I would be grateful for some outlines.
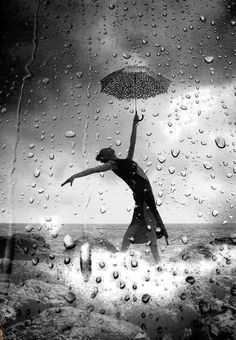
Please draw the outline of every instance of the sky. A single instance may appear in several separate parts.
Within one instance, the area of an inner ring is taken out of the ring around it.
[[[126,184],[113,173],[95,174],[88,177],[75,180],[73,186],[61,187],[61,183],[74,173],[96,165],[95,157],[100,148],[112,146],[120,157],[126,157],[134,112],[134,101],[120,100],[100,92],[100,80],[110,73],[129,65],[145,65],[172,81],[167,93],[145,100],[138,100],[138,112],[146,117],[138,126],[138,134],[134,158],[146,172],[152,186],[158,208],[164,223],[231,223],[235,218],[236,148],[235,144],[236,60],[235,30],[236,26],[236,4],[232,1],[182,1],[140,1],[58,0],[42,1],[21,1],[5,2],[3,16],[9,20],[1,20],[3,35],[1,41],[2,51],[0,57],[1,74],[0,139],[1,170],[0,174],[1,202],[1,222],[48,223],[58,224],[69,223],[127,223],[131,220],[134,203],[131,193]]]

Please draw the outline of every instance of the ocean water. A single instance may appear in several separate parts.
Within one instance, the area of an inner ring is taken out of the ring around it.
[[[38,224],[14,224],[12,230],[16,233],[36,233],[42,235],[49,244],[54,252],[61,253],[64,249],[63,240],[66,234],[68,234],[74,239],[78,239],[81,237],[89,237],[91,236],[102,240],[106,240],[113,244],[119,250],[128,225],[120,224],[63,224],[59,225],[47,224],[42,225]],[[199,244],[207,245],[216,238],[223,237],[231,237],[236,236],[236,224],[233,223],[229,224],[167,224],[166,226],[169,236],[169,246],[167,246],[164,238],[158,240],[158,247],[162,257],[166,258],[175,256],[188,246]],[[147,246],[144,244],[142,245],[131,245],[130,249],[137,250],[142,253],[146,257]],[[0,224],[0,235],[6,235],[8,231],[8,224]],[[27,231],[27,226],[31,226],[33,229],[29,232]]]

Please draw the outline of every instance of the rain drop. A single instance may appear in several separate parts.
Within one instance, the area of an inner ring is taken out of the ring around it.
[[[183,244],[187,244],[188,243],[188,239],[187,236],[183,236],[182,238],[181,236],[181,240]]]
[[[207,64],[209,64],[213,62],[214,58],[213,56],[206,56],[204,59]]]
[[[163,156],[160,156],[157,158],[160,163],[164,163],[166,160],[167,159]]]
[[[192,285],[193,284],[195,283],[195,280],[193,276],[189,276],[186,278],[186,282]]]
[[[76,75],[78,78],[82,78],[83,74],[83,72],[79,71],[81,72],[77,72]]]
[[[172,149],[171,151],[171,155],[175,158],[177,158],[179,156],[180,152],[180,150],[178,149]]]
[[[175,170],[175,169],[172,165],[171,168],[170,166],[168,170],[170,174],[174,174]]]
[[[37,168],[34,172],[34,177],[38,178],[40,175],[40,170],[38,169]]]
[[[44,78],[43,81],[44,84],[48,84],[50,82],[49,78]]]
[[[216,137],[215,140],[216,145],[220,148],[224,148],[226,146],[226,142],[224,138],[222,137]]]
[[[123,53],[123,57],[126,59],[130,59],[131,57],[132,56],[128,53]]]
[[[148,303],[151,297],[149,294],[144,294],[142,297],[142,302],[144,303]]]
[[[65,136],[68,138],[72,138],[76,136],[75,132],[73,131],[68,130],[67,132],[66,130]]]
[[[131,265],[133,268],[137,268],[138,266],[138,261],[134,260],[131,261]]]
[[[33,230],[33,226],[31,225],[27,225],[25,228],[25,229],[27,232],[31,232]]]
[[[206,18],[204,16],[200,16],[200,21],[202,22],[206,22]]]
[[[116,146],[120,146],[121,145],[121,141],[120,140],[116,140],[115,142]]]

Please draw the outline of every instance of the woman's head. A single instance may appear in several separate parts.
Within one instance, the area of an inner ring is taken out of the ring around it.
[[[105,148],[101,149],[96,157],[96,160],[101,162],[104,163],[108,162],[110,160],[114,159],[116,157],[114,149],[113,149],[109,147],[110,148]]]

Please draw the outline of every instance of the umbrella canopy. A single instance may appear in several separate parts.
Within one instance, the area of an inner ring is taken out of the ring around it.
[[[171,82],[170,80],[157,73],[156,73],[149,68],[145,66],[127,66],[110,74],[101,80],[101,92],[111,95],[119,99],[146,99],[152,97],[154,97],[159,94],[166,93]]]

